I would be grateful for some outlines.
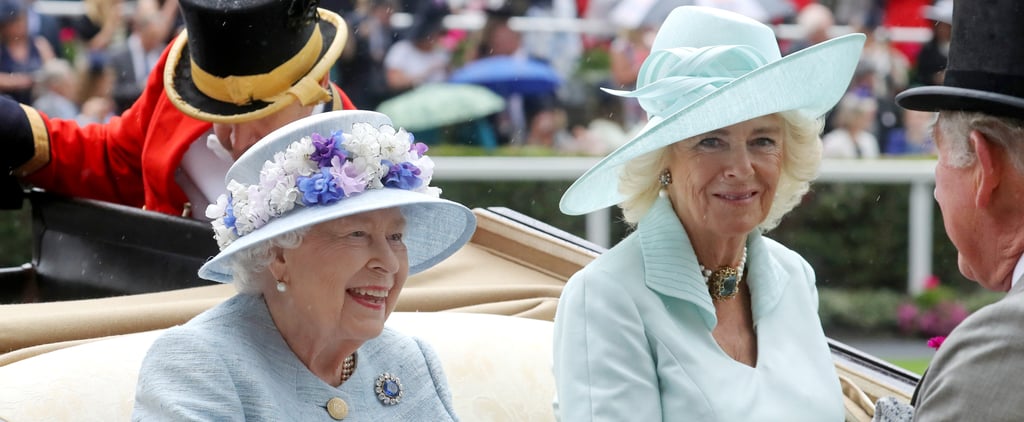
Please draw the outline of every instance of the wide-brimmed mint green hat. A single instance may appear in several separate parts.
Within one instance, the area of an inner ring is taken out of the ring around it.
[[[560,202],[561,212],[572,215],[584,214],[622,202],[626,197],[618,191],[619,174],[623,165],[631,159],[687,138],[762,116],[785,111],[797,111],[811,118],[819,118],[835,105],[847,89],[859,58],[865,38],[864,34],[851,34],[830,40],[782,57],[773,30],[754,19],[719,9],[695,6],[683,6],[673,10],[659,29],[649,56],[642,64],[634,92],[605,90],[612,94],[637,98],[648,114],[648,123],[629,141],[611,153],[580,177],[565,193]]]
[[[207,209],[221,252],[200,268],[199,277],[223,283],[233,282],[232,256],[285,233],[348,216],[381,209],[399,208],[406,221],[403,240],[407,248],[410,275],[431,267],[456,252],[468,241],[475,230],[476,220],[472,212],[463,205],[439,198],[440,189],[429,186],[433,172],[433,162],[424,154],[427,146],[415,142],[412,135],[403,129],[395,129],[387,115],[369,111],[336,111],[314,115],[291,123],[270,133],[242,155],[231,167],[225,177],[227,192]]]

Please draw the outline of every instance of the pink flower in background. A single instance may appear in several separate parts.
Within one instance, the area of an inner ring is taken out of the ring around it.
[[[915,305],[908,303],[902,303],[897,310],[897,322],[902,331],[906,333],[914,333],[917,329],[917,319],[919,315],[918,309]]]
[[[441,39],[441,45],[448,51],[454,51],[460,42],[467,37],[468,33],[464,30],[458,29],[453,29],[447,31],[445,35]]]
[[[939,278],[933,274],[922,279],[924,290],[915,296],[899,305],[896,311],[897,322],[900,329],[907,334],[919,334],[926,337],[943,336],[947,335],[962,321],[967,317],[969,313],[964,304],[958,301],[958,293],[950,287],[942,285]]]
[[[60,30],[58,34],[60,42],[64,43],[73,42],[77,35],[74,29],[65,27]]]
[[[927,341],[927,346],[936,350],[942,345],[946,337],[944,336],[936,336],[931,338]]]

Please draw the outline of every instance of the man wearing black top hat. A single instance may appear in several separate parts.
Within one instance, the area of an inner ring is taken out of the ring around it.
[[[207,203],[223,190],[223,176],[233,160],[270,131],[318,111],[355,108],[342,91],[329,82],[329,71],[340,54],[348,32],[345,22],[335,13],[316,7],[317,0],[242,0],[231,2],[208,0],[180,0],[180,5],[186,28],[166,49],[154,68],[139,99],[121,115],[104,124],[81,127],[71,120],[52,119],[32,108],[5,98],[0,99],[0,206],[21,207],[21,188],[17,180],[57,193],[124,204],[173,215],[202,216]]]
[[[961,323],[940,346],[918,388],[915,399],[915,420],[996,421],[1020,421],[1024,416],[1021,381],[1024,376],[1024,220],[1024,47],[1024,3],[1018,0],[962,1],[954,3],[951,47],[943,85],[913,88],[897,96],[898,105],[909,109],[940,112],[933,130],[938,150],[935,197],[941,209],[947,234],[958,250],[958,265],[963,275],[990,290],[1008,292],[1003,299],[976,312]]]

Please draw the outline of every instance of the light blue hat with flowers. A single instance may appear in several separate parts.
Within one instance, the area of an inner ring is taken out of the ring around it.
[[[636,91],[604,90],[615,95],[636,98],[648,114],[648,122],[633,138],[597,163],[570,186],[560,201],[561,212],[572,215],[584,214],[623,202],[626,198],[618,189],[619,174],[623,165],[636,157],[685,139],[758,117],[785,111],[797,111],[811,118],[819,118],[836,104],[848,86],[858,61],[865,38],[864,34],[852,34],[832,39],[782,57],[773,30],[760,22],[736,13],[708,7],[682,6],[673,10],[661,26],[652,45],[651,52],[639,71]]]
[[[410,275],[425,270],[453,254],[469,240],[476,227],[475,215],[463,205],[439,198],[440,189],[429,186],[435,164],[424,154],[428,148],[403,129],[395,129],[387,115],[369,111],[336,111],[315,115],[293,122],[270,133],[240,157],[230,168],[225,178],[227,192],[207,209],[221,252],[200,268],[199,277],[224,283],[233,281],[231,258],[234,254],[285,233],[331,220],[375,210],[398,207],[407,221],[403,239],[407,247]]]

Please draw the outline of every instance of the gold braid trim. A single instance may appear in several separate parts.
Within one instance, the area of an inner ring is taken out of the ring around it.
[[[50,162],[50,144],[49,135],[44,122],[38,111],[31,107],[20,104],[30,125],[33,136],[34,150],[34,155],[30,160],[15,169],[14,174],[19,177],[23,177],[32,174],[46,165]]]

